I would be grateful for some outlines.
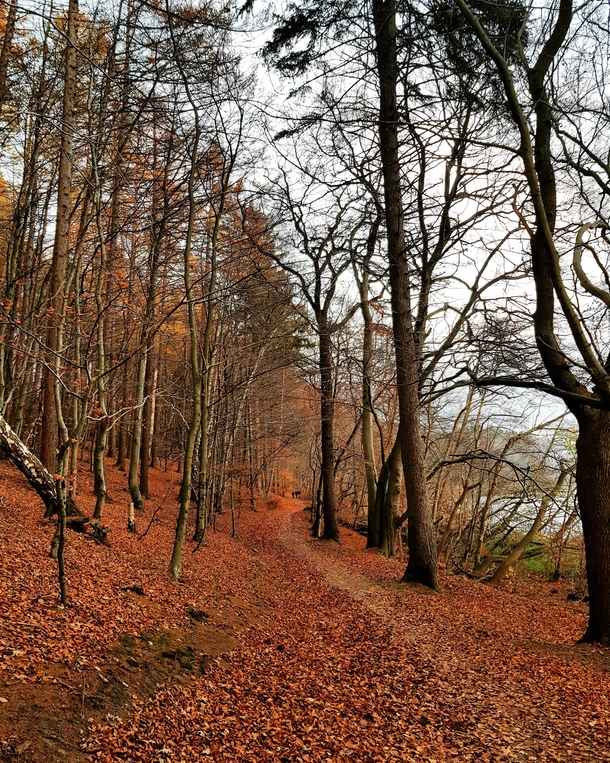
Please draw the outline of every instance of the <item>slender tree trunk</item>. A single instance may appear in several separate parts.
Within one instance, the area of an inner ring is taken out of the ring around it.
[[[132,502],[136,511],[143,512],[144,508],[138,479],[142,434],[142,421],[143,411],[146,367],[148,358],[148,328],[145,324],[142,330],[142,335],[136,369],[135,402],[132,424],[132,432],[129,452],[130,458],[128,477],[129,490]]]
[[[154,381],[156,373],[156,359],[154,353],[154,343],[149,354],[146,366],[144,384],[144,399],[140,456],[140,476],[139,485],[142,496],[146,499],[150,499],[149,482],[148,476],[153,420],[152,418],[153,408]]]
[[[394,556],[396,547],[397,519],[400,494],[403,478],[403,470],[401,456],[400,440],[397,439],[386,463],[387,471],[387,479],[382,504],[380,508],[380,527],[379,550],[380,554],[389,558]]]
[[[117,439],[117,458],[115,466],[122,472],[126,472],[127,444],[127,423],[122,417],[117,426],[116,441]],[[129,394],[128,387],[129,372],[128,369],[129,363],[125,362],[122,367],[121,374],[121,395],[122,405],[124,406]]]
[[[66,496],[67,463],[70,439],[63,419],[60,381],[61,365],[59,354],[62,348],[65,317],[65,305],[64,296],[68,251],[71,204],[70,193],[71,187],[73,152],[74,110],[76,87],[77,52],[76,47],[76,24],[79,12],[77,0],[70,0],[68,8],[66,43],[64,90],[62,112],[62,130],[58,179],[56,227],[50,281],[49,329],[47,335],[47,345],[51,354],[44,372],[44,411],[41,448],[42,460],[46,467],[51,467],[56,475],[55,484],[57,499],[57,529],[50,553],[58,562],[58,567],[61,604],[67,604],[67,585],[65,572]]]
[[[144,511],[139,479],[143,426],[143,410],[145,402],[145,384],[151,346],[154,339],[152,332],[154,324],[161,250],[168,213],[168,186],[169,162],[165,162],[153,181],[152,196],[153,223],[151,228],[149,262],[149,280],[145,309],[139,341],[136,376],[135,404],[133,418],[128,481],[131,498],[136,511]],[[153,160],[156,168],[161,159],[158,155],[158,139],[155,131],[153,146]]]
[[[505,559],[503,559],[494,572],[490,582],[494,583],[499,583],[509,571],[511,567],[515,565],[529,545],[535,538],[541,527],[550,504],[553,499],[557,497],[567,477],[567,473],[562,471],[559,475],[557,480],[550,493],[542,498],[539,510],[532,525],[528,531],[512,550]]]
[[[464,502],[469,492],[474,486],[468,484],[473,467],[471,463],[459,497],[455,502],[448,518],[446,526],[438,545],[438,554],[441,558],[446,547],[453,528],[453,524],[456,516],[461,506]],[[446,564],[447,558],[445,557],[444,561]]]
[[[398,142],[396,23],[395,0],[373,0],[373,14],[377,63],[380,91],[379,134],[383,174],[394,343],[396,358],[399,411],[399,429],[407,500],[409,561],[402,580],[421,583],[433,589],[437,588],[437,557],[435,531],[427,494],[425,459],[419,420],[419,360],[416,352],[411,303],[411,287],[404,232],[404,222]]]
[[[251,512],[257,513],[256,505],[255,482],[256,477],[254,456],[255,452],[254,446],[250,403],[248,401],[247,410],[247,421],[246,428],[248,459],[248,488]]]
[[[313,512],[312,535],[315,539],[321,537],[322,511],[322,503],[323,485],[322,472],[320,472],[317,483],[315,494],[312,498],[313,506]]]
[[[191,149],[189,181],[188,188],[189,214],[184,253],[184,279],[189,331],[189,353],[191,372],[191,391],[193,403],[184,454],[184,468],[180,494],[180,506],[176,528],[173,551],[168,570],[171,577],[175,580],[180,580],[192,490],[192,477],[195,449],[202,418],[202,378],[199,359],[199,334],[191,274],[191,253],[196,211],[195,183],[200,134],[199,115],[195,104],[191,101],[195,116],[195,132]],[[186,78],[181,69],[189,101],[191,98]]]
[[[364,323],[362,359],[363,366],[362,389],[362,442],[367,490],[367,499],[368,515],[374,513],[377,479],[375,463],[375,454],[373,434],[373,418],[371,368],[373,348],[373,334],[371,314],[367,303],[363,301],[361,308]],[[362,288],[364,300],[368,300],[368,286]]]
[[[360,308],[363,321],[362,376],[362,445],[364,461],[367,492],[367,517],[375,522],[373,515],[375,511],[377,479],[373,433],[373,424],[374,420],[372,398],[372,384],[371,373],[373,350],[373,323],[369,303],[369,267],[374,254],[378,238],[378,233],[383,217],[383,212],[379,203],[377,214],[370,227],[367,242],[366,255],[359,269],[356,262],[352,260],[355,279],[358,285],[360,298]]]
[[[55,470],[57,465],[58,429],[58,413],[56,407],[54,367],[55,361],[53,354],[57,352],[58,342],[58,324],[63,302],[63,292],[68,254],[68,241],[71,207],[70,195],[73,158],[74,108],[76,85],[77,52],[76,47],[76,21],[78,14],[78,0],[70,0],[68,10],[65,62],[65,71],[62,113],[62,127],[58,176],[56,227],[50,276],[50,303],[48,313],[49,327],[47,335],[47,345],[50,353],[43,377],[43,415],[41,439],[41,460],[48,469]]]
[[[96,378],[98,405],[98,422],[96,432],[94,459],[94,491],[96,498],[94,518],[98,520],[102,519],[107,493],[105,473],[105,457],[109,422],[107,404],[107,395],[105,379],[106,359],[105,353],[106,343],[105,329],[104,298],[108,286],[107,271],[107,256],[106,243],[101,216],[99,178],[95,148],[92,152],[93,177],[96,185],[95,196],[95,210],[99,242],[100,258],[95,291],[97,314],[97,361]]]
[[[207,301],[206,320],[203,338],[202,355],[201,404],[201,430],[199,454],[199,478],[197,506],[196,526],[194,540],[199,543],[202,539],[205,532],[206,522],[205,492],[208,470],[209,420],[210,395],[212,376],[212,370],[211,366],[215,303],[214,298],[216,287],[217,270],[216,265],[216,247],[220,221],[220,216],[216,215],[215,222],[210,244],[210,269],[209,296]]]
[[[382,515],[388,491],[392,477],[391,472],[396,469],[397,460],[400,461],[401,457],[400,441],[397,437],[387,459],[384,463],[380,471],[376,487],[376,499],[373,511],[369,513],[367,532],[367,548],[377,548],[381,545],[382,519]],[[400,473],[402,478],[402,467]]]
[[[443,456],[443,460],[447,461],[456,443],[461,443],[469,419],[475,387],[471,386],[468,391],[467,398],[464,407],[455,419]],[[446,478],[445,480],[446,470],[440,467],[434,491],[433,504],[432,512],[435,522],[437,517],[439,508],[444,494]],[[485,397],[485,393],[481,394],[475,423],[474,427],[475,437],[478,438],[480,427],[480,418],[482,413]],[[441,552],[441,547],[439,544],[438,554],[440,558]]]
[[[560,529],[556,534],[554,539],[554,543],[558,543],[558,550],[555,570],[553,576],[554,581],[560,580],[563,561],[563,555],[568,534],[579,519],[578,513],[576,509],[572,509],[569,515],[564,520]]]

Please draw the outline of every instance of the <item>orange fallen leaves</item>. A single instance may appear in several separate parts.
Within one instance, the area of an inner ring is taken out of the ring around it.
[[[121,636],[190,624],[186,610],[232,612],[239,602],[267,602],[268,612],[255,627],[241,634],[238,648],[222,663],[212,661],[207,674],[186,686],[162,686],[150,701],[133,700],[120,714],[89,723],[81,745],[90,761],[143,763],[212,761],[302,763],[353,761],[360,763],[509,763],[533,760],[543,763],[590,763],[608,760],[607,741],[610,728],[610,679],[602,667],[608,663],[608,651],[572,646],[583,626],[583,605],[570,607],[539,585],[515,595],[459,577],[444,577],[441,595],[398,584],[403,565],[366,550],[362,538],[345,530],[339,547],[310,540],[304,513],[284,511],[292,502],[275,501],[280,510],[252,514],[244,510],[238,524],[239,542],[230,538],[226,514],[197,554],[186,554],[183,586],[171,583],[165,573],[177,507],[172,499],[142,541],[124,531],[128,496],[122,492],[122,475],[111,474],[114,499],[105,519],[113,528],[113,545],[107,549],[71,532],[68,553],[71,607],[57,608],[55,570],[46,557],[52,527],[39,526],[40,509],[25,504],[23,491],[1,465],[6,500],[0,516],[1,571],[0,666],[5,683],[52,681],[49,664],[92,665],[103,675],[109,668],[107,646]],[[161,494],[167,489],[161,482],[176,475],[155,474]]]

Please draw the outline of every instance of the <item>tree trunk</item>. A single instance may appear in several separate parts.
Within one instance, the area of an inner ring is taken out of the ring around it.
[[[248,475],[248,490],[251,510],[256,513],[255,476],[254,449],[254,442],[251,415],[251,407],[249,401],[248,403],[247,412],[246,439],[248,454],[248,466],[249,470]]]
[[[378,548],[380,543],[380,532],[381,510],[385,497],[387,491],[389,475],[389,458],[382,466],[377,480],[375,492],[375,501],[372,507],[369,506],[367,514],[367,548]],[[395,442],[394,448],[397,448]]]
[[[8,94],[6,83],[9,59],[10,59],[16,23],[18,4],[17,0],[15,0],[8,5],[8,13],[6,18],[4,34],[2,46],[0,50],[0,107],[7,98]]]
[[[140,477],[139,481],[140,491],[143,497],[148,500],[150,496],[148,475],[153,422],[153,399],[156,370],[156,358],[155,360],[152,347],[147,360],[144,384],[144,399],[141,442],[140,449]]]
[[[462,490],[459,497],[455,502],[448,518],[446,526],[442,536],[438,544],[438,555],[441,557],[448,543],[452,531],[455,518],[461,506],[472,489],[481,485],[468,485],[473,468],[470,463],[466,478],[463,484]],[[447,556],[443,561],[447,562]]]
[[[321,450],[322,460],[321,469],[323,489],[322,500],[322,511],[324,522],[322,538],[339,542],[339,530],[336,511],[334,448],[334,393],[331,338],[323,320],[318,323],[321,328],[319,338],[320,375],[321,379]]]
[[[58,325],[63,303],[63,293],[68,252],[68,238],[71,209],[70,195],[73,158],[74,105],[76,88],[76,20],[78,13],[78,0],[70,0],[68,9],[65,75],[62,114],[62,128],[58,176],[57,211],[53,252],[50,274],[50,301],[48,313],[49,327],[47,334],[47,344],[50,355],[47,359],[43,377],[43,414],[41,440],[41,460],[48,469],[56,470],[58,439],[58,416],[56,405],[54,367],[59,365],[55,356],[58,344]]]
[[[200,428],[202,415],[202,379],[199,360],[199,330],[196,313],[195,299],[191,277],[191,253],[196,211],[195,184],[197,156],[200,136],[199,115],[192,101],[184,73],[181,69],[187,94],[195,113],[195,132],[192,145],[188,189],[189,213],[184,252],[183,273],[188,319],[189,353],[191,376],[191,391],[193,404],[184,454],[184,468],[180,494],[180,506],[172,555],[168,569],[170,576],[177,582],[181,576],[188,517],[190,508],[192,489],[192,475],[196,443]],[[173,31],[170,26],[170,32],[175,46]]]
[[[557,207],[557,191],[551,142],[556,116],[546,86],[547,76],[567,39],[574,13],[571,0],[561,0],[553,27],[534,65],[527,68],[530,103],[522,107],[508,64],[496,48],[465,0],[456,0],[459,7],[495,64],[504,88],[511,114],[520,132],[519,150],[536,219],[535,229],[531,237],[531,261],[536,290],[536,308],[533,318],[537,347],[551,382],[566,394],[566,403],[580,424],[577,445],[576,486],[585,544],[590,602],[589,622],[583,641],[610,644],[610,411],[588,406],[588,399],[594,406],[602,401],[606,408],[610,407],[610,376],[606,367],[602,366],[590,342],[591,333],[582,324],[563,282],[559,254],[554,238]],[[593,387],[591,392],[576,374],[562,349],[555,330],[555,298],[559,303],[580,355],[579,366],[589,372]],[[534,141],[525,112],[533,108],[535,115]]]
[[[97,323],[97,388],[99,415],[99,420],[96,432],[94,459],[94,492],[96,496],[96,503],[93,517],[98,520],[102,519],[107,493],[107,488],[105,474],[105,455],[109,422],[107,404],[107,394],[105,378],[106,362],[106,339],[104,308],[104,296],[108,288],[106,243],[101,218],[100,194],[96,190],[95,199],[97,228],[99,238],[100,258],[95,295],[98,314]],[[95,183],[99,183],[97,168],[96,153],[92,151]]]
[[[145,320],[145,325],[142,331],[142,335],[137,363],[135,395],[135,401],[130,448],[130,459],[128,477],[128,485],[130,494],[135,510],[140,512],[144,511],[142,496],[140,491],[138,475],[139,471],[139,461],[141,448],[145,377],[148,358],[148,333]]]
[[[207,300],[206,321],[203,338],[202,357],[201,400],[200,404],[201,412],[201,426],[199,456],[199,471],[196,524],[194,539],[197,543],[201,542],[205,532],[206,524],[206,488],[208,476],[208,459],[210,404],[210,392],[212,388],[212,332],[214,321],[214,302],[211,297]],[[213,295],[216,288],[216,239],[218,227],[218,217],[216,217],[211,246],[209,294]],[[251,485],[251,495],[253,496],[255,486]]]
[[[590,607],[589,623],[582,642],[599,642],[606,646],[610,645],[610,412],[589,410],[581,417],[577,448],[576,486],[585,546]]]
[[[355,278],[358,284],[360,296],[360,308],[363,321],[362,374],[362,446],[364,461],[367,492],[367,514],[370,524],[376,524],[375,514],[377,481],[373,432],[373,424],[372,383],[371,374],[373,350],[373,323],[369,303],[369,274],[368,269],[375,250],[382,218],[382,211],[379,206],[376,218],[371,225],[367,242],[367,251],[359,273],[355,263],[353,265]]]
[[[380,534],[379,551],[381,555],[390,558],[394,556],[396,547],[396,539],[398,508],[403,476],[400,441],[397,439],[386,464],[388,468],[386,489],[380,513]]]
[[[124,417],[118,420],[116,436],[117,444],[117,458],[115,466],[122,472],[126,472],[127,442],[127,423]],[[121,404],[124,406],[129,394],[128,382],[129,378],[128,367],[128,362],[125,362],[122,367],[121,376]]]
[[[388,491],[392,477],[391,473],[392,469],[396,469],[396,461],[401,459],[401,451],[399,439],[397,437],[387,459],[383,465],[376,484],[376,499],[373,509],[369,514],[367,526],[367,548],[379,548],[381,540],[382,515],[384,508]]]
[[[312,535],[315,539],[321,536],[322,510],[322,498],[323,486],[322,473],[320,473],[317,483],[317,487],[315,491],[315,495],[312,498],[313,510]]]
[[[562,572],[563,555],[568,535],[573,527],[579,519],[578,511],[574,508],[564,520],[560,529],[555,535],[553,541],[553,545],[558,543],[558,549],[555,569],[553,576],[553,580],[556,581],[561,578]]]
[[[58,512],[58,502],[54,477],[44,466],[40,460],[32,453],[15,434],[4,419],[0,417],[0,447],[26,478],[28,482],[37,493],[45,505],[48,515],[52,516]]]
[[[427,494],[425,461],[419,421],[419,364],[416,352],[411,305],[411,287],[405,241],[398,141],[396,22],[395,0],[373,0],[373,13],[377,62],[380,91],[379,134],[383,171],[393,330],[396,359],[400,425],[399,429],[407,500],[409,561],[402,580],[421,583],[432,588],[437,589],[437,558],[435,532]]]
[[[503,559],[494,572],[490,582],[494,583],[499,583],[505,576],[511,567],[515,565],[529,545],[535,538],[543,522],[550,503],[559,493],[567,476],[567,472],[561,472],[553,488],[548,495],[544,496],[541,502],[540,508],[532,525],[528,531],[512,550],[505,559]]]

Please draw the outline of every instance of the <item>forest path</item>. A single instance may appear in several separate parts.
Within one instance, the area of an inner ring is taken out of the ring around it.
[[[406,714],[412,725],[407,734],[421,738],[415,760],[552,761],[610,761],[610,751],[596,729],[601,714],[608,710],[608,692],[594,699],[584,696],[590,682],[584,681],[578,693],[580,665],[563,664],[554,657],[545,658],[554,651],[537,643],[537,655],[532,650],[533,645],[511,637],[510,631],[494,636],[480,620],[475,602],[469,624],[464,619],[465,612],[459,610],[445,593],[436,594],[425,589],[363,574],[362,553],[355,555],[357,548],[313,541],[309,536],[302,516],[294,515],[281,526],[280,539],[284,545],[322,573],[328,585],[346,593],[351,599],[368,609],[371,629],[388,631],[387,650],[392,654],[395,674],[409,679],[402,687],[409,705]],[[389,710],[405,719],[405,712],[394,706]],[[380,560],[367,551],[373,563]],[[602,680],[608,689],[608,674]]]
[[[242,514],[239,537],[256,559],[270,615],[243,637],[227,669],[216,666],[192,687],[167,689],[137,710],[135,718],[107,728],[95,748],[102,753],[91,760],[196,761],[208,759],[238,763],[339,761],[415,763],[539,761],[594,762],[610,760],[607,744],[610,683],[608,674],[557,653],[562,647],[548,645],[553,628],[566,643],[574,632],[574,612],[551,601],[541,603],[457,578],[445,578],[441,595],[397,583],[402,566],[363,549],[362,538],[343,530],[341,546],[310,539],[307,518],[298,502],[283,500],[275,511]],[[534,650],[531,641],[547,645]]]

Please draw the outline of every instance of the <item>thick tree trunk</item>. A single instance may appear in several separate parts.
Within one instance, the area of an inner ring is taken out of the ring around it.
[[[334,450],[334,393],[331,338],[327,328],[322,320],[319,342],[320,373],[321,381],[321,450],[322,460],[321,469],[323,490],[322,499],[322,511],[324,522],[322,537],[337,542],[339,541],[339,529],[337,520],[336,507]]]
[[[379,133],[383,173],[393,328],[396,359],[400,423],[399,428],[407,501],[409,562],[403,577],[404,582],[417,582],[437,589],[437,558],[435,532],[427,494],[425,461],[419,421],[419,361],[416,353],[411,304],[411,288],[404,232],[398,136],[396,26],[396,12],[394,0],[373,0],[373,12],[377,63],[380,91]]]
[[[599,642],[606,646],[610,645],[610,412],[589,410],[581,417],[577,449],[576,485],[586,553],[587,574],[590,602],[590,611],[588,627],[582,640],[586,642]]]

